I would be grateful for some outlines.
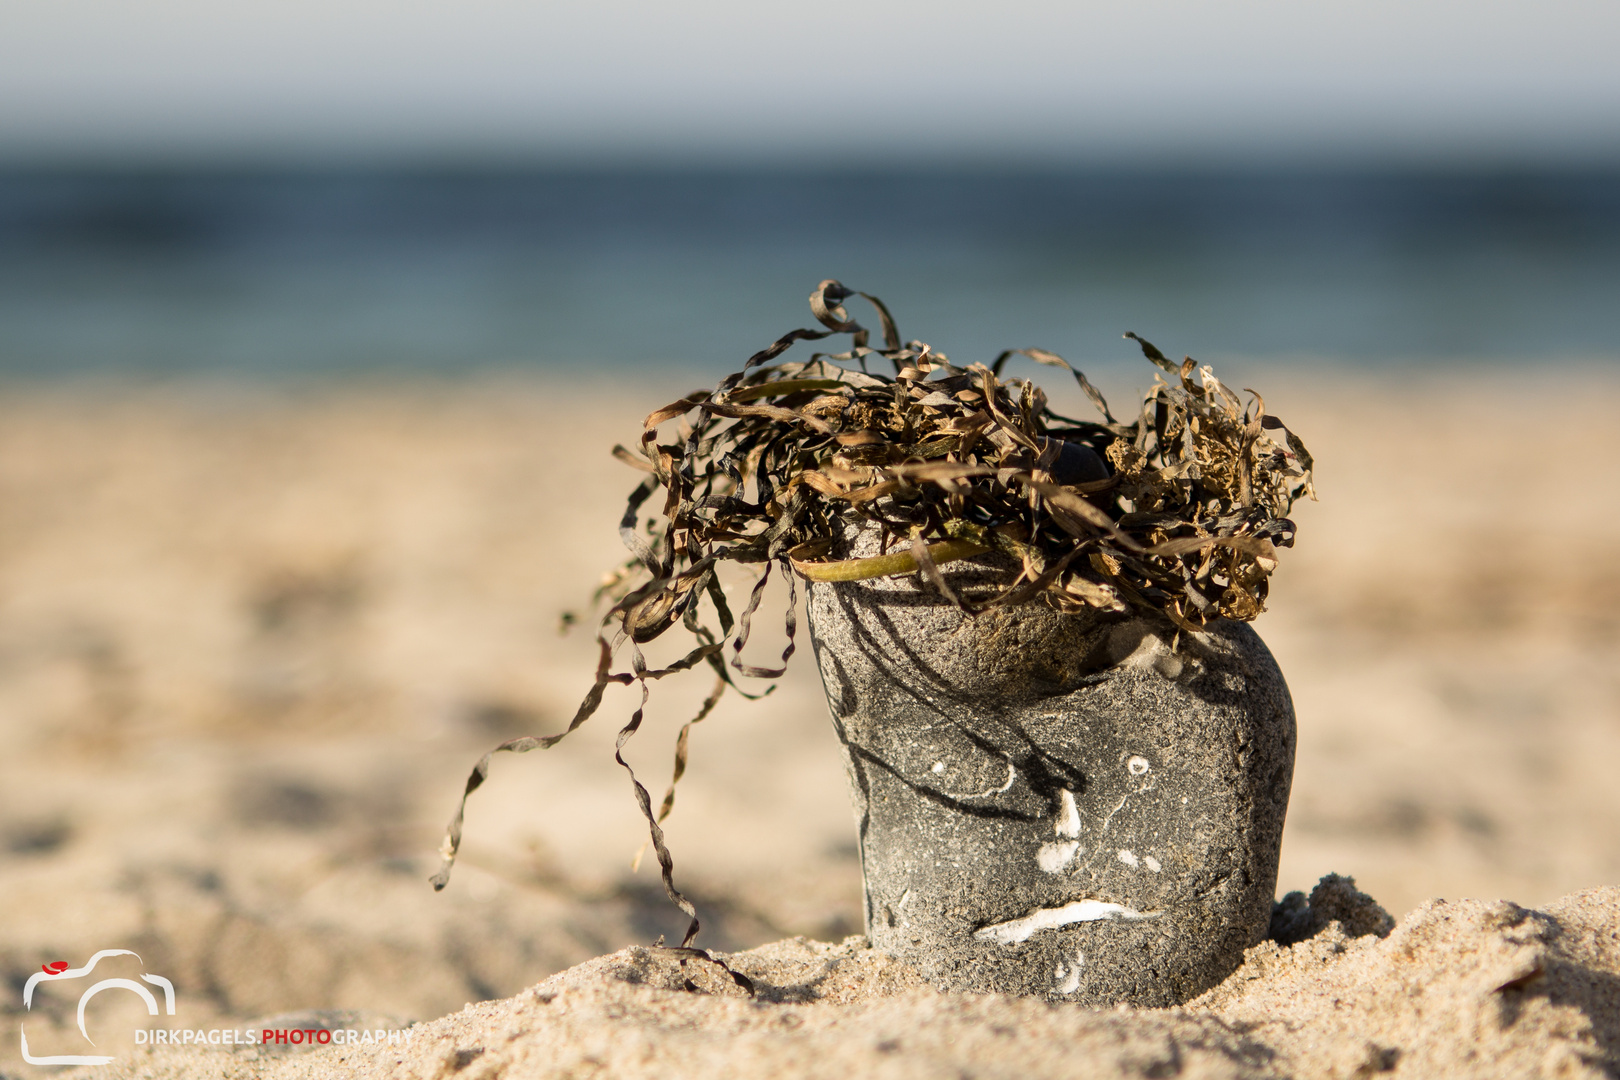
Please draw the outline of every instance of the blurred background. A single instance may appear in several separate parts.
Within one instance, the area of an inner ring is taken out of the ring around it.
[[[333,1006],[422,1018],[525,986],[568,963],[682,928],[648,869],[629,870],[643,833],[610,743],[627,698],[549,756],[503,759],[470,808],[464,862],[442,896],[424,883],[466,771],[494,741],[565,725],[595,663],[589,634],[557,632],[619,555],[614,528],[630,478],[606,453],[664,400],[717,377],[808,316],[804,298],[826,276],[883,296],[912,335],[965,363],[1025,345],[1061,352],[1124,403],[1152,379],[1119,335],[1130,329],[1258,390],[1317,453],[1322,503],[1297,507],[1301,548],[1286,555],[1260,629],[1282,662],[1299,706],[1300,750],[1280,891],[1346,872],[1398,914],[1431,896],[1507,896],[1531,905],[1620,877],[1620,542],[1619,427],[1620,383],[1620,10],[1603,3],[872,3],[846,12],[754,3],[439,3],[0,0],[0,885],[8,899],[0,962],[16,987],[41,963],[124,946],[177,982],[185,1024]],[[804,664],[764,703],[728,702],[699,731],[671,830],[680,876],[705,909],[711,946],[860,932],[859,879],[840,766],[814,675]],[[707,688],[669,685],[630,757],[651,788],[665,783],[674,733]]]
[[[1220,3],[924,5],[888,0],[836,15],[758,3],[373,3],[6,0],[0,19],[0,362],[9,374],[458,372],[495,366],[708,372],[799,321],[809,287],[833,275],[881,295],[908,317],[901,329],[968,357],[1036,340],[1095,366],[1120,362],[1125,328],[1203,357],[1334,358],[1375,364],[1471,358],[1608,358],[1619,348],[1620,82],[1609,53],[1620,17],[1604,3]]]

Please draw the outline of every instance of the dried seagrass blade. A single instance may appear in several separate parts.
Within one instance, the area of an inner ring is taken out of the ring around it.
[[[805,561],[789,559],[793,570],[808,580],[825,582],[852,581],[916,573],[920,567],[916,552],[907,550],[890,554],[826,562]],[[945,540],[926,545],[925,550],[935,566],[985,553],[992,549],[983,545],[963,540]]]

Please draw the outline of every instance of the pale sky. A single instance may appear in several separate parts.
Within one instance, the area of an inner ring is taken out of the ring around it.
[[[1620,4],[1616,0],[1283,2],[989,2],[880,0],[844,5],[725,0],[524,3],[488,0],[0,0],[0,160],[113,157],[654,159],[811,160],[831,166],[999,157],[1022,163],[1088,158],[1323,158],[1620,160]]]

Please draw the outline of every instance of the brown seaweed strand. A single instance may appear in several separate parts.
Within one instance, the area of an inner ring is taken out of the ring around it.
[[[436,891],[442,891],[448,883],[461,843],[467,798],[487,780],[493,756],[497,753],[507,752],[521,754],[537,749],[546,750],[557,744],[587,721],[599,708],[605,689],[611,681],[627,685],[631,678],[626,673],[610,673],[614,649],[605,638],[598,634],[599,658],[595,681],[567,728],[560,733],[543,737],[525,736],[506,741],[482,756],[470,774],[453,817],[448,825],[440,850],[442,861],[440,869],[429,879]]]
[[[673,883],[673,859],[665,841],[664,834],[653,812],[649,793],[637,778],[633,768],[622,756],[624,745],[639,731],[650,694],[646,681],[639,677],[646,672],[645,661],[638,646],[633,645],[632,665],[641,685],[641,702],[628,721],[618,733],[615,744],[615,760],[629,775],[638,805],[648,825],[651,838],[660,867],[661,877],[667,897],[690,918],[690,922],[681,942],[682,947],[688,947],[702,927],[694,906]]]

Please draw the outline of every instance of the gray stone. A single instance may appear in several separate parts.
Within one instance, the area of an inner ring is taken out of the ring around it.
[[[1058,613],[1040,601],[969,618],[917,575],[845,583],[812,583],[808,592],[812,641],[848,769],[865,879],[867,932],[876,946],[915,966],[938,989],[1042,996],[1093,1005],[1169,1006],[1219,983],[1268,932],[1295,747],[1294,716],[1286,685],[1269,651],[1248,625],[1222,621],[1176,642],[1173,624],[1132,615]],[[988,556],[941,567],[957,593],[983,597],[1012,571]],[[869,532],[845,554],[874,554]]]
[[[1308,897],[1302,892],[1290,892],[1273,906],[1268,937],[1281,945],[1290,946],[1314,937],[1333,923],[1337,922],[1348,937],[1372,936],[1387,937],[1395,926],[1395,919],[1370,896],[1357,888],[1354,878],[1331,873],[1321,878]]]

